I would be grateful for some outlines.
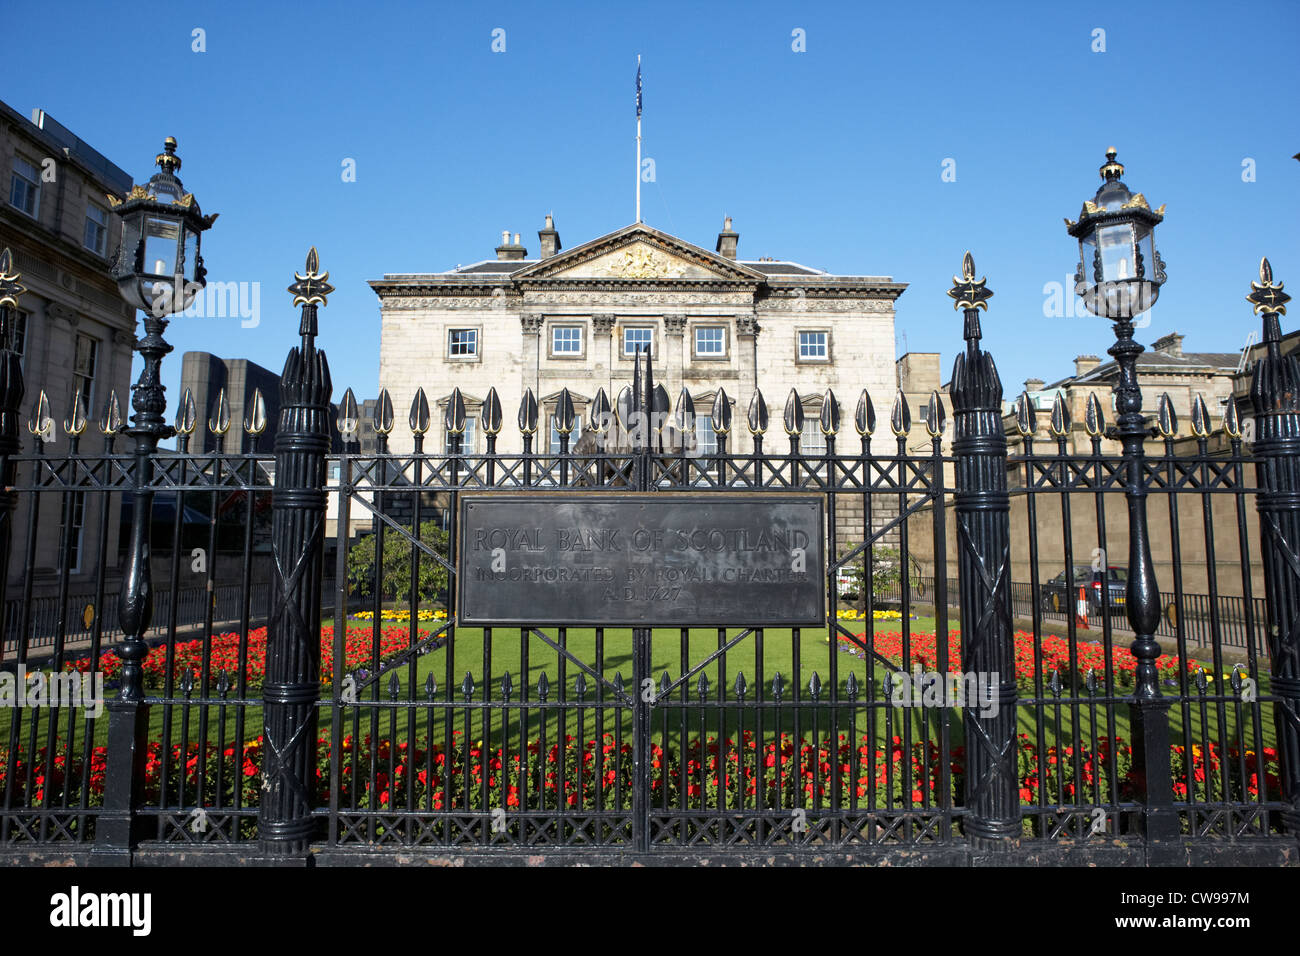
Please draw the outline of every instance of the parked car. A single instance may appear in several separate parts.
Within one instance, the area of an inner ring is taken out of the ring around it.
[[[1103,576],[1108,582],[1109,605],[1112,611],[1122,611],[1126,606],[1127,569],[1110,566],[1104,572],[1089,565],[1073,567],[1073,591],[1069,592],[1065,570],[1040,586],[1040,604],[1045,611],[1064,614],[1074,613],[1078,599],[1078,588],[1084,588],[1088,601],[1088,614],[1093,615],[1102,613],[1102,586]]]

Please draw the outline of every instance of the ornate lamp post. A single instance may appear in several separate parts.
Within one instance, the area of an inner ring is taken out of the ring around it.
[[[1127,613],[1135,638],[1130,649],[1138,661],[1131,713],[1134,744],[1133,764],[1138,799],[1143,803],[1142,826],[1149,841],[1174,840],[1180,828],[1165,781],[1169,780],[1168,701],[1161,696],[1156,663],[1161,648],[1152,636],[1159,622],[1159,593],[1151,555],[1143,473],[1144,443],[1148,435],[1135,365],[1145,348],[1134,340],[1134,317],[1151,308],[1166,277],[1154,240],[1155,226],[1162,221],[1164,206],[1152,211],[1142,193],[1133,193],[1121,180],[1124,170],[1111,147],[1099,172],[1104,182],[1091,201],[1085,201],[1078,222],[1066,221],[1068,232],[1079,241],[1080,259],[1076,275],[1076,291],[1090,312],[1113,322],[1117,342],[1107,351],[1119,365],[1119,380],[1113,389],[1117,419],[1114,435],[1120,440],[1126,467],[1126,494],[1129,522],[1129,570],[1126,599]]]
[[[148,650],[144,635],[152,622],[153,596],[150,564],[153,461],[159,442],[175,433],[165,420],[165,391],[160,382],[161,359],[173,349],[163,338],[169,315],[184,310],[205,285],[205,272],[199,252],[199,236],[215,222],[216,215],[203,216],[192,194],[185,192],[176,172],[181,166],[174,139],[169,136],[156,160],[160,170],[145,186],[136,185],[124,200],[110,199],[124,226],[123,239],[112,272],[126,301],[144,312],[144,336],[135,343],[145,362],[138,381],[132,388],[133,426],[126,430],[134,442],[132,533],[121,584],[118,618],[124,636],[119,653],[123,663],[119,697],[109,702],[109,759],[130,759],[133,770],[143,770],[148,711],[143,702],[143,662]],[[135,840],[133,817],[144,773],[110,773],[97,839],[97,850],[114,855],[128,855]]]

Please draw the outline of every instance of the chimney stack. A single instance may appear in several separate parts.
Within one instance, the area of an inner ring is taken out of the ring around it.
[[[1152,345],[1153,351],[1169,355],[1172,357],[1183,357],[1182,342],[1185,336],[1175,332],[1162,337],[1156,340]]]
[[[1040,391],[1045,384],[1044,380],[1036,378],[1031,378],[1024,381],[1024,391],[1031,392]]]
[[[1080,377],[1094,369],[1100,365],[1100,360],[1098,356],[1094,355],[1080,355],[1075,358],[1076,377]]]
[[[735,260],[737,255],[738,233],[732,230],[732,217],[724,217],[723,230],[719,233],[715,249],[720,255]]]
[[[555,255],[562,247],[559,234],[554,226],[552,214],[547,214],[545,218],[545,228],[538,233],[539,240],[540,258],[545,259]]]
[[[511,243],[511,235],[508,229],[502,231],[502,244],[495,249],[498,260],[506,261],[521,260],[525,259],[528,251],[521,244],[519,234],[515,233],[513,243]]]

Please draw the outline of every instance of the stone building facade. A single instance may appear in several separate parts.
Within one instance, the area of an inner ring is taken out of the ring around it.
[[[1168,393],[1183,434],[1189,434],[1192,408],[1198,396],[1202,398],[1210,414],[1212,427],[1219,428],[1227,404],[1232,397],[1242,357],[1240,352],[1190,352],[1183,349],[1184,335],[1175,332],[1159,338],[1138,358],[1137,371],[1143,397],[1144,413],[1154,425],[1162,395]],[[1094,392],[1101,402],[1108,422],[1113,424],[1112,390],[1120,374],[1115,360],[1103,362],[1095,355],[1076,356],[1074,374],[1047,384],[1040,379],[1027,379],[1024,385],[1038,413],[1035,441],[1048,440],[1051,409],[1057,393],[1063,395],[1073,425],[1066,444],[1072,453],[1087,453],[1092,446],[1084,428],[1088,397]],[[1003,422],[1014,454],[1020,439],[1015,424],[1015,400],[1020,396],[1008,394]],[[1118,454],[1121,448],[1118,441],[1106,437],[1101,445],[1105,454]]]
[[[496,448],[505,454],[522,451],[522,439],[513,422],[525,389],[532,388],[541,409],[535,450],[546,455],[560,448],[553,415],[561,388],[569,388],[579,417],[584,419],[599,387],[612,399],[632,382],[635,354],[647,345],[653,357],[656,381],[665,387],[675,406],[682,388],[693,397],[700,453],[717,449],[708,413],[721,386],[733,401],[732,449],[750,449],[745,415],[755,390],[760,387],[772,415],[766,447],[781,452],[788,447],[780,416],[791,388],[797,390],[806,417],[800,448],[806,454],[819,454],[826,448],[817,422],[824,392],[833,388],[843,410],[846,446],[857,448],[851,414],[862,389],[867,389],[886,428],[896,385],[894,330],[895,302],[907,286],[882,275],[835,275],[788,260],[737,258],[738,235],[727,218],[712,252],[639,222],[564,251],[552,217],[546,216],[538,255],[530,257],[517,234],[504,233],[495,258],[439,273],[387,275],[370,283],[380,301],[383,322],[379,386],[389,389],[400,426],[418,387],[424,387],[434,416],[425,451],[447,448],[442,413],[453,386],[461,388],[470,421],[464,440],[466,454],[487,450],[477,417],[489,388],[496,387],[506,421]],[[413,442],[408,429],[397,427],[389,440],[394,453],[410,452]]]
[[[0,248],[9,247],[26,291],[21,298],[14,345],[22,355],[29,409],[43,388],[48,397],[55,426],[46,454],[66,454],[69,445],[62,423],[70,417],[74,395],[82,394],[90,424],[80,441],[81,451],[96,454],[105,446],[103,436],[95,426],[111,393],[116,391],[124,418],[129,414],[130,384],[136,317],[121,297],[109,271],[120,240],[121,222],[111,211],[108,195],[123,196],[132,189],[132,177],[39,109],[30,120],[0,102],[0,169],[5,193],[0,201]],[[93,495],[76,495],[73,508],[72,581],[74,585],[95,580],[99,511]],[[38,590],[55,581],[60,549],[62,514],[58,495],[43,495],[33,569]],[[21,579],[26,568],[25,541],[33,495],[21,495],[15,517],[14,553],[10,562],[10,585]],[[108,567],[116,570],[119,500],[114,495],[109,514]],[[31,438],[23,433],[24,454],[32,451]]]
[[[825,390],[830,387],[850,413],[861,389],[868,388],[877,407],[887,409],[894,395],[894,304],[906,285],[881,276],[836,276],[789,261],[737,259],[738,235],[727,220],[713,253],[639,222],[564,252],[549,216],[538,257],[529,258],[517,235],[497,248],[497,258],[439,273],[387,276],[370,282],[382,305],[380,385],[389,389],[399,420],[420,385],[440,411],[453,387],[459,386],[473,419],[490,387],[496,387],[507,422],[497,446],[503,454],[522,450],[521,438],[512,424],[525,387],[533,389],[542,410],[539,452],[559,443],[550,423],[560,389],[568,386],[581,416],[601,386],[612,399],[632,380],[635,351],[647,344],[654,358],[655,374],[674,401],[685,387],[700,412],[709,409],[720,385],[735,403],[734,420],[741,424],[755,388],[760,386],[777,423],[790,388],[797,389],[805,410],[804,451],[815,452],[823,446],[814,422]],[[464,442],[466,452],[486,450],[479,427],[471,425]],[[394,452],[410,451],[412,438],[399,427],[390,439]],[[708,421],[701,422],[700,444],[706,451],[713,442]],[[440,416],[426,441],[446,442]]]
[[[280,407],[280,375],[246,359],[224,359],[207,352],[185,352],[182,362],[181,395],[188,388],[195,402],[196,422],[189,447],[193,454],[217,452],[224,454],[265,453],[272,451]],[[255,391],[260,391],[265,407],[266,423],[264,432],[259,436],[250,435],[244,425],[251,420]],[[219,437],[210,429],[210,423],[215,423],[221,394],[224,389],[229,415],[229,429]]]

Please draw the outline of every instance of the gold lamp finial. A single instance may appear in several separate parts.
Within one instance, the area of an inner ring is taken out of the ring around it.
[[[1102,179],[1106,181],[1117,180],[1121,178],[1124,172],[1124,166],[1117,161],[1117,149],[1113,146],[1109,146],[1106,151],[1106,162],[1100,167],[1099,172]]]

